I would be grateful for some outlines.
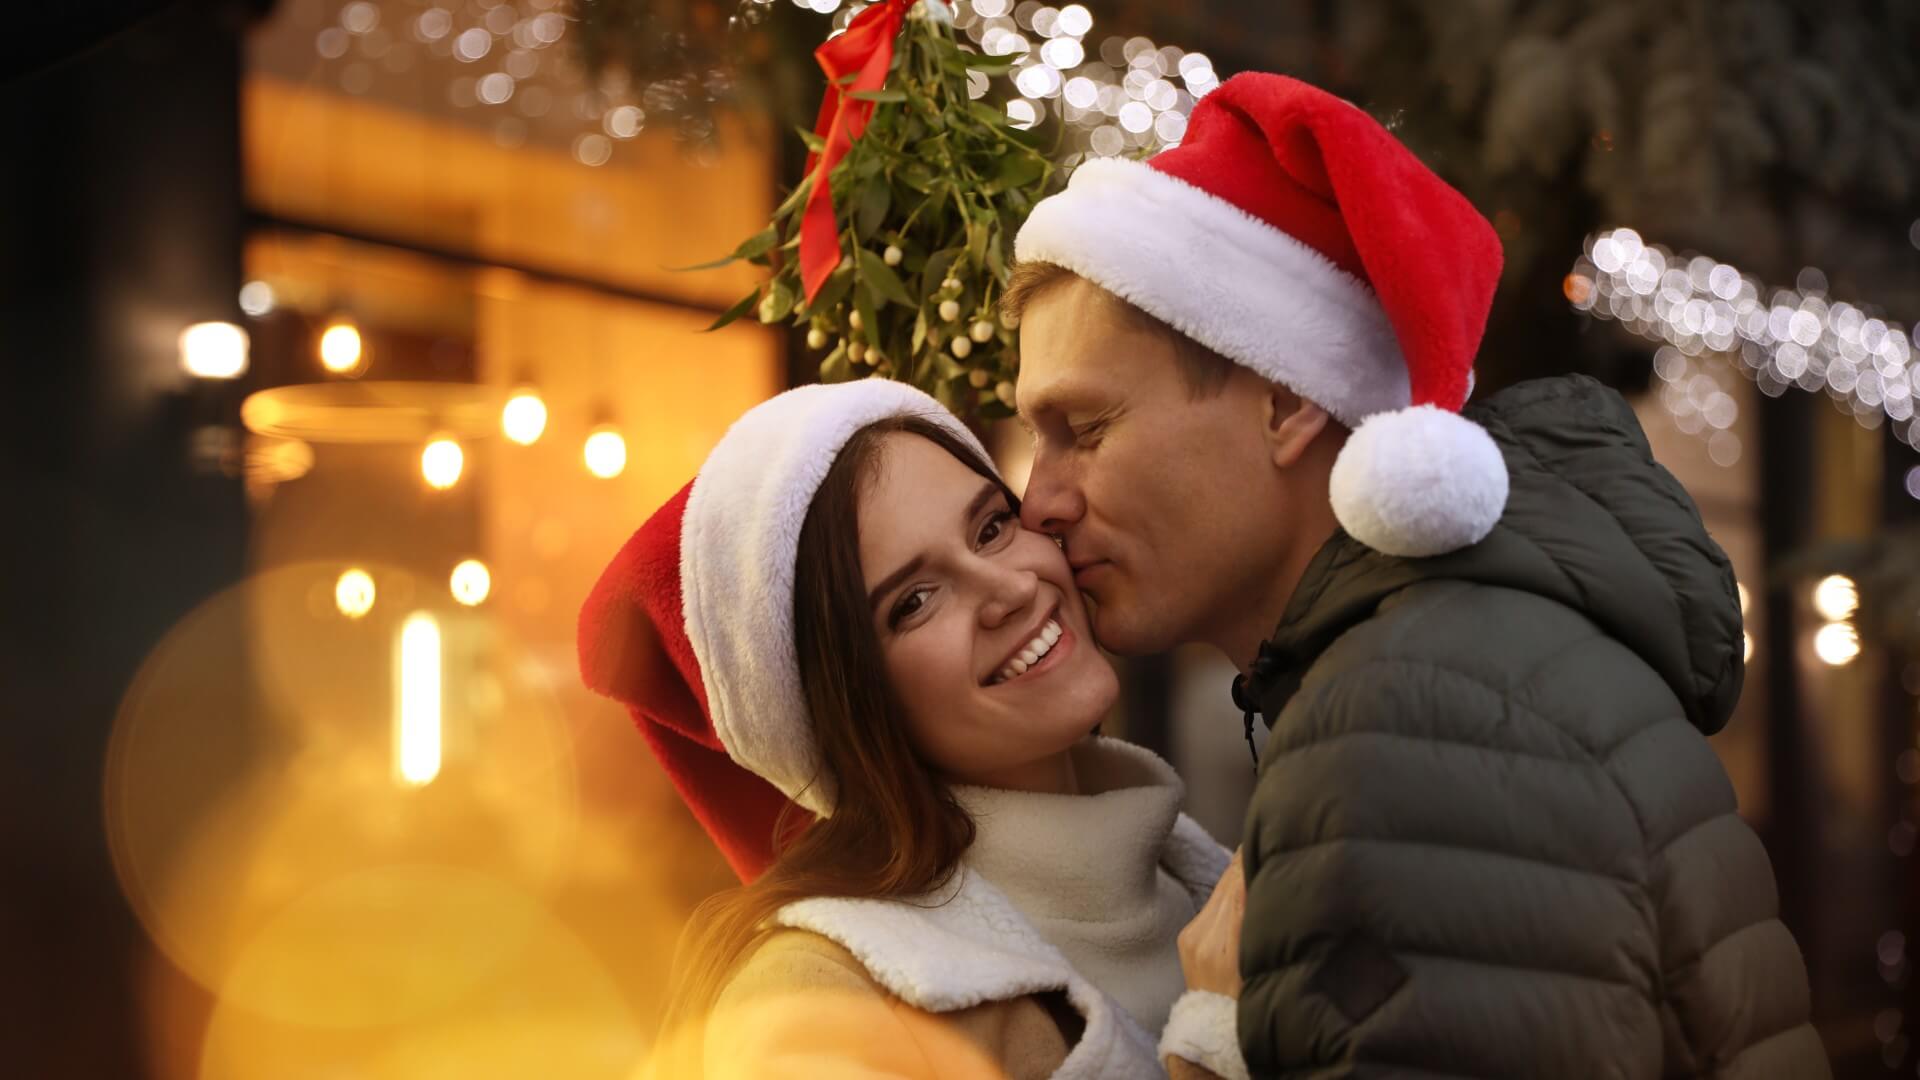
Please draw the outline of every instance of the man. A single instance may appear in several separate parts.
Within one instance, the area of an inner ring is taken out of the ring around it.
[[[1243,840],[1246,897],[1237,1024],[1247,1065],[1258,1076],[1821,1077],[1830,1070],[1811,1026],[1803,959],[1780,921],[1771,867],[1705,737],[1725,724],[1742,684],[1742,625],[1731,568],[1679,484],[1653,461],[1632,413],[1617,395],[1581,377],[1528,382],[1462,412],[1501,257],[1488,223],[1362,111],[1292,79],[1249,74],[1230,80],[1195,108],[1186,143],[1147,162],[1091,161],[1023,227],[1005,311],[1023,327],[1018,406],[1037,443],[1022,519],[1061,538],[1105,646],[1122,653],[1151,653],[1191,640],[1215,645],[1241,666],[1234,697],[1271,729]]]

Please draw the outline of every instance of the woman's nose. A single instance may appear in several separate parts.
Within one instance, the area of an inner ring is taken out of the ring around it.
[[[1032,606],[1038,593],[1039,577],[1033,570],[1007,567],[992,567],[986,572],[983,582],[983,598],[980,608],[980,620],[983,626],[996,627]]]

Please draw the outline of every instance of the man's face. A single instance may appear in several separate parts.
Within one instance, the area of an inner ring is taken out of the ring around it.
[[[1182,375],[1174,343],[1095,285],[1076,277],[1039,294],[1022,319],[1018,408],[1035,437],[1035,461],[1021,511],[1024,527],[1062,536],[1076,584],[1094,604],[1093,632],[1104,647],[1124,655],[1161,651],[1183,642],[1213,640],[1243,606],[1269,593],[1282,546],[1283,529],[1264,429],[1268,383],[1238,367],[1221,391],[1195,399]]]

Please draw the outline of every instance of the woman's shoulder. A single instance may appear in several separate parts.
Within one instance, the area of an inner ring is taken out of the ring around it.
[[[806,929],[780,928],[768,936],[747,954],[724,986],[718,1002],[747,1001],[768,993],[788,993],[809,990],[829,990],[887,996],[885,990],[849,950],[826,936]]]
[[[1047,1076],[1069,1048],[1040,1002],[1030,997],[988,1003],[954,1013],[932,1014],[913,1007],[890,994],[844,946],[809,930],[782,929],[768,936],[738,966],[718,997],[705,1034],[707,1076],[729,1078],[748,1075],[832,1073],[858,1067],[882,1075],[949,1078]]]

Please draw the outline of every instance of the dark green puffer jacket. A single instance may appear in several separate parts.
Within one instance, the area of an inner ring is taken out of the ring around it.
[[[1825,1078],[1831,1071],[1811,1025],[1804,961],[1777,914],[1777,891],[1766,853],[1737,810],[1731,784],[1704,737],[1725,724],[1742,685],[1742,624],[1731,567],[1678,482],[1653,461],[1636,419],[1619,395],[1584,377],[1519,385],[1468,411],[1501,445],[1513,482],[1503,522],[1478,546],[1422,561],[1384,557],[1340,533],[1319,553],[1237,697],[1263,714],[1271,731],[1245,830],[1246,907],[1238,1027],[1247,1062],[1256,1076],[1476,1078]]]

